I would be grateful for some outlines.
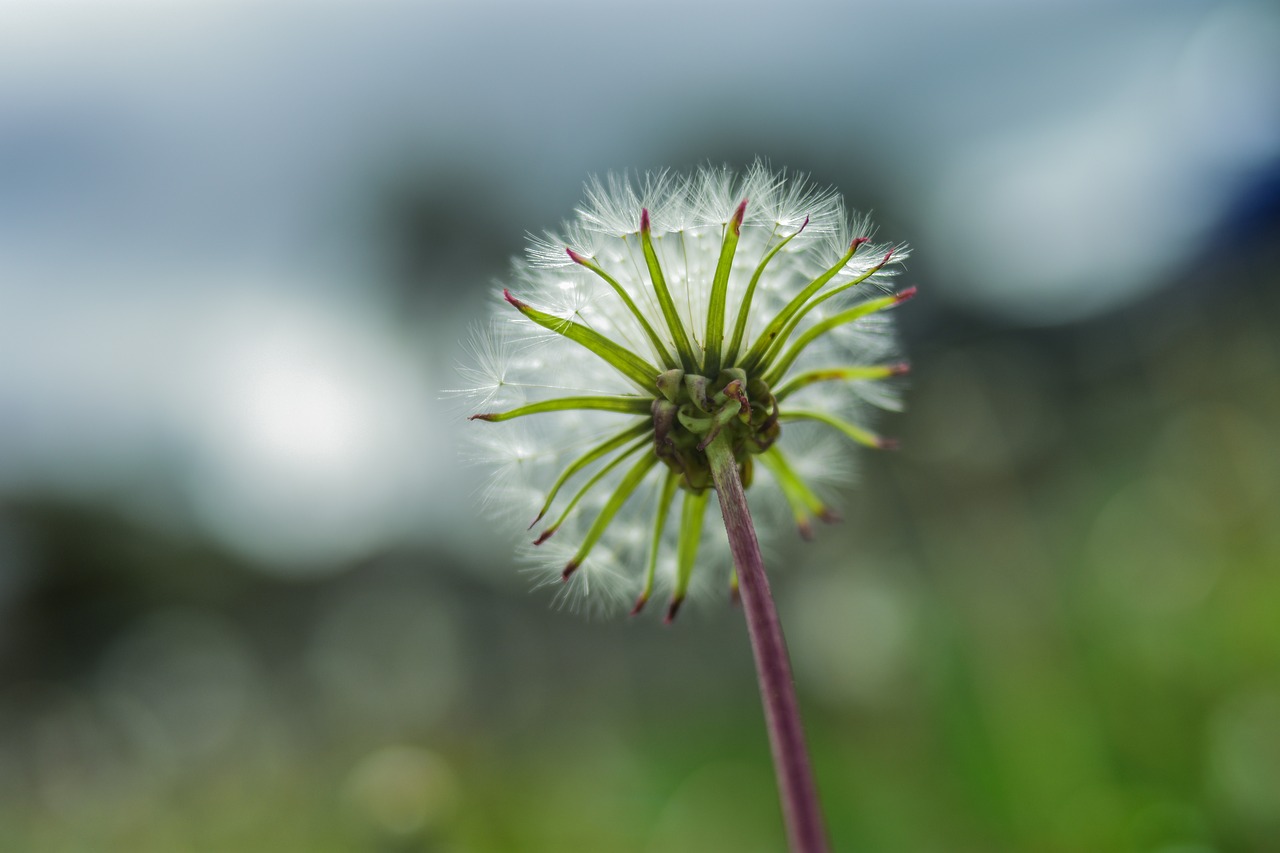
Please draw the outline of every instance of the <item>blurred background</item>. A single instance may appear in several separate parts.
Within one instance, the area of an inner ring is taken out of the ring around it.
[[[861,459],[862,477],[841,496],[845,519],[808,544],[777,536],[774,587],[789,634],[818,775],[838,850],[1259,851],[1280,850],[1280,9],[1273,2],[918,0],[752,5],[547,3],[11,0],[0,6],[0,849],[18,851],[775,851],[784,839],[741,613],[718,600],[695,602],[670,629],[653,620],[593,622],[556,610],[510,559],[516,532],[496,529],[476,508],[479,473],[458,461],[462,411],[448,398],[465,328],[485,315],[522,236],[567,218],[591,172],[767,159],[838,187],[853,207],[874,212],[881,238],[914,246],[906,278],[923,294],[899,314],[914,372],[908,412],[881,425],[904,449]]]

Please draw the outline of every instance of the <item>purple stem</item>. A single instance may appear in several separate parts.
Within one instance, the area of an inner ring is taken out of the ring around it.
[[[765,572],[763,560],[742,485],[738,466],[726,436],[720,435],[706,448],[738,577],[742,603],[750,635],[790,848],[795,853],[821,853],[828,850],[828,840],[805,741],[786,645]]]

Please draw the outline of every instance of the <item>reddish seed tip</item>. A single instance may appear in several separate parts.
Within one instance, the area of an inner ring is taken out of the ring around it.
[[[745,216],[745,211],[748,201],[744,198],[735,211],[730,223],[735,235],[740,234],[740,228]]]
[[[562,573],[562,582],[567,582],[572,574],[580,565],[576,562],[569,562],[566,566]]]
[[[585,264],[585,258],[571,248],[566,247],[566,252],[572,261],[578,264]]]
[[[735,400],[740,404],[742,413],[749,418],[751,412],[751,408],[748,396],[743,390],[741,380],[732,380],[722,391],[726,396]]]
[[[891,248],[884,256],[880,264],[880,267],[888,263],[894,254],[895,250]]]
[[[628,615],[633,617],[639,614],[645,606],[648,600],[648,595],[640,595],[637,599],[633,607]]]
[[[858,237],[851,241],[850,248],[851,251],[855,251],[863,244],[869,241],[870,237]]]
[[[896,296],[896,303],[899,304],[913,298],[917,292],[917,287],[913,286],[899,292]]]
[[[533,543],[535,546],[540,545],[552,536],[556,532],[557,528],[555,527],[551,527],[544,531],[540,535]]]
[[[749,402],[747,397],[743,390],[743,384],[741,380],[735,379],[728,383],[722,390],[726,397],[732,398],[743,404],[744,407],[749,407]]]
[[[642,233],[647,233],[651,229],[649,211],[645,207],[642,211],[640,223],[640,229]]]
[[[494,419],[494,415],[490,413],[483,413],[477,414],[468,417],[468,421],[480,420],[487,421],[491,421]]]
[[[796,233],[798,234],[802,232],[806,228],[809,223],[810,218],[807,214],[802,224]]]
[[[893,438],[880,438],[878,441],[878,449],[893,451],[899,449],[900,445],[898,440]]]
[[[683,601],[683,598],[673,598],[669,605],[663,621],[666,624],[671,624],[675,618],[680,607]]]
[[[911,368],[909,362],[901,362],[890,366],[890,375],[896,376],[899,375],[904,375],[909,373]]]
[[[503,289],[503,295],[504,299],[511,304],[519,309],[525,307],[525,304],[512,295],[508,289]]]

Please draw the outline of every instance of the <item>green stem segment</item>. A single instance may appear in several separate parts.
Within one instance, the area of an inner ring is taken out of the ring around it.
[[[676,363],[651,325],[622,285],[592,259],[578,253],[568,247],[567,253],[571,260],[593,272],[610,286],[620,298],[637,321],[649,339],[655,351],[668,369],[676,367]]]
[[[799,229],[782,240],[766,253],[757,267],[749,283],[741,305],[739,309],[734,331],[730,346],[725,358],[725,363],[734,364],[737,360],[739,349],[745,334],[746,324],[754,294],[759,281],[765,269],[776,254],[784,248],[790,241],[801,233],[810,221],[807,216]]]
[[[824,285],[838,274],[852,258],[861,244],[868,239],[860,237],[852,241],[846,253],[832,266],[808,284],[801,292],[797,294],[766,328],[759,338],[738,365],[751,373],[755,373],[776,339],[783,331],[791,319],[815,293],[821,290]]]
[[[800,336],[781,358],[775,364],[776,352],[771,350],[765,363],[771,365],[765,378],[766,383],[773,385],[779,382],[806,347],[832,330],[867,316],[897,305],[913,297],[916,291],[913,287],[894,295],[870,300],[834,315],[816,324]]]
[[[792,510],[800,535],[806,539],[812,538],[813,534],[809,516],[811,514],[829,522],[837,520],[837,516],[829,510],[821,500],[795,471],[775,444],[757,457],[773,474]]]
[[[529,530],[544,517],[563,485],[575,474],[595,461],[622,447],[629,440],[640,437],[652,428],[651,422],[642,421],[634,426],[617,434],[592,448],[569,465],[559,476],[550,490],[537,516],[529,526]]]
[[[636,396],[579,396],[553,399],[527,405],[503,412],[482,413],[470,416],[469,420],[482,420],[492,422],[499,422],[529,415],[557,411],[580,410],[591,410],[635,414],[646,414],[652,407],[652,399]]]
[[[585,484],[580,487],[552,525],[545,529],[532,544],[540,545],[554,534],[565,521],[582,498],[591,491],[598,482],[610,471],[626,459],[638,451],[648,442],[647,437],[643,436],[638,440],[626,447],[591,476]]]
[[[817,411],[793,409],[789,409],[780,412],[780,419],[785,422],[795,420],[807,420],[822,423],[839,431],[852,441],[874,449],[892,449],[896,444],[891,440],[885,439],[868,430],[829,414]]]
[[[664,623],[671,624],[686,596],[700,544],[703,520],[710,495],[709,491],[705,490],[701,492],[686,492],[684,496],[681,521],[677,545],[677,570],[675,588],[664,619]]]
[[[743,199],[725,229],[720,255],[714,277],[708,313],[705,337],[705,353],[703,372],[707,377],[715,378],[721,370],[721,355],[724,332],[728,283],[744,217],[747,200]]]
[[[885,255],[882,261],[855,278],[838,286],[807,302],[792,316],[781,333],[772,343],[760,363],[766,366],[773,363],[781,349],[807,314],[825,302],[863,282],[882,269],[892,256],[892,252]]]
[[[838,380],[843,382],[872,381],[903,375],[909,372],[909,365],[904,362],[887,365],[866,365],[837,367],[807,371],[796,376],[774,392],[775,399],[780,403],[793,393],[809,385],[821,382]]]
[[[654,290],[675,345],[683,369],[688,372],[693,372],[699,368],[694,352],[667,285],[652,239],[649,212],[645,208],[642,212],[640,231],[642,248]]]
[[[629,350],[587,327],[564,318],[542,312],[514,297],[508,290],[503,290],[504,298],[519,311],[535,323],[555,333],[563,336],[591,351],[632,381],[646,394],[652,387],[654,379],[661,371]]]
[[[790,847],[793,853],[822,853],[830,848],[804,737],[785,640],[769,588],[762,557],[742,485],[739,469],[728,436],[721,434],[706,449],[739,582],[741,597],[752,645]]]
[[[674,471],[668,470],[659,493],[658,506],[643,589],[636,601],[630,614],[635,617],[643,608],[653,591],[659,549],[666,522],[679,482],[679,477]]]
[[[609,499],[589,529],[578,551],[565,567],[562,573],[562,579],[567,581],[570,576],[582,563],[635,489],[657,462],[657,457],[651,454],[644,454],[633,467],[626,472],[614,493]]]

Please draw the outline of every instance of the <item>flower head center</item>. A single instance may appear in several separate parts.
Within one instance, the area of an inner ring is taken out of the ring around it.
[[[778,438],[780,431],[777,403],[767,384],[760,378],[749,379],[744,370],[737,368],[724,369],[713,379],[676,368],[660,374],[656,382],[660,396],[655,399],[652,408],[655,455],[680,477],[680,485],[688,491],[702,493],[713,485],[710,465],[705,451],[708,445],[722,434],[728,437],[746,484],[750,483],[752,467],[751,456],[766,451]]]

